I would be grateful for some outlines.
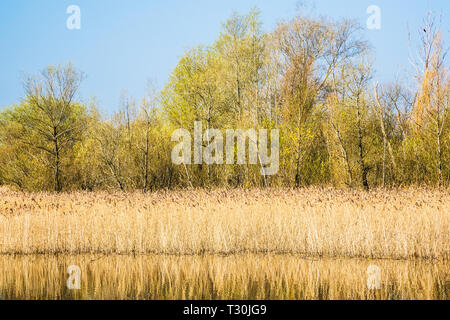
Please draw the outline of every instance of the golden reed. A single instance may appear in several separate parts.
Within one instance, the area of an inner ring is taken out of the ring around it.
[[[434,259],[447,261],[449,257],[449,246],[450,194],[448,189],[436,190],[415,188],[389,191],[379,190],[369,192],[314,188],[297,190],[289,189],[265,190],[216,190],[162,191],[149,194],[137,193],[72,193],[62,194],[36,193],[32,194],[16,192],[3,187],[0,191],[0,254],[172,254],[179,255],[256,253],[293,254],[315,257],[406,259]]]

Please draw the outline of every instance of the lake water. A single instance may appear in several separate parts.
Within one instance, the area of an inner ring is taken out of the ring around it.
[[[442,299],[448,299],[448,279],[449,261],[404,261],[353,259],[310,259],[298,256],[282,255],[183,256],[103,256],[99,255],[67,256],[0,256],[0,299],[155,299],[159,300],[186,299],[276,299]]]

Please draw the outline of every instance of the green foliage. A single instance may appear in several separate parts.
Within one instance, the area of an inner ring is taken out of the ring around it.
[[[153,91],[138,104],[124,96],[122,110],[107,119],[101,117],[94,106],[88,107],[74,100],[83,75],[70,65],[46,68],[41,74],[25,81],[25,100],[0,114],[0,184],[13,185],[20,189],[58,191],[112,189],[149,191],[164,188],[226,186],[238,187],[331,185],[354,187],[396,186],[414,184],[448,185],[450,178],[450,128],[448,68],[443,61],[442,40],[438,35],[431,45],[430,64],[434,68],[418,75],[418,92],[409,93],[405,85],[398,83],[384,85],[379,88],[373,84],[369,46],[359,34],[360,27],[351,20],[334,21],[301,17],[282,23],[271,33],[263,33],[257,9],[246,15],[233,14],[225,24],[218,38],[211,46],[200,46],[187,50],[174,69],[167,84],[159,94]],[[174,165],[171,160],[171,151],[175,144],[171,140],[172,131],[182,128],[193,134],[195,121],[201,121],[203,128],[228,129],[280,129],[280,166],[278,175],[267,177],[261,176],[261,164],[233,165]]]

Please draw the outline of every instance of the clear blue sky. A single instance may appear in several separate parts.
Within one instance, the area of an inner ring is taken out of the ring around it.
[[[144,95],[148,79],[155,79],[161,88],[166,82],[171,71],[186,48],[201,44],[210,44],[217,38],[223,22],[235,11],[245,13],[255,6],[260,8],[265,31],[272,30],[278,21],[295,16],[298,0],[129,0],[0,0],[0,107],[19,102],[23,95],[22,74],[35,74],[48,65],[70,62],[87,74],[81,92],[82,101],[87,102],[94,96],[98,99],[100,111],[117,110],[120,93],[124,89],[138,100]],[[392,80],[402,67],[408,67],[408,24],[412,32],[417,29],[429,9],[443,13],[445,18],[443,22],[444,37],[448,42],[450,14],[450,0],[307,0],[308,6],[315,14],[337,18],[348,17],[357,19],[365,27],[368,16],[366,10],[369,5],[378,5],[381,9],[381,30],[365,30],[367,38],[371,42],[375,50],[377,76],[379,80]],[[78,5],[81,9],[81,30],[67,30],[66,25],[68,5]]]

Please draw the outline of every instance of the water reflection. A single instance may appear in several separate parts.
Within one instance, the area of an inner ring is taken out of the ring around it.
[[[276,255],[195,256],[85,256],[0,256],[0,296],[4,299],[154,299],[160,300],[185,299],[374,299],[447,299],[446,278],[449,268],[448,260],[439,262],[341,259],[308,259],[296,256]],[[378,275],[369,274],[367,270],[380,270]],[[80,289],[76,291],[78,275]],[[370,290],[368,287],[380,289]]]

